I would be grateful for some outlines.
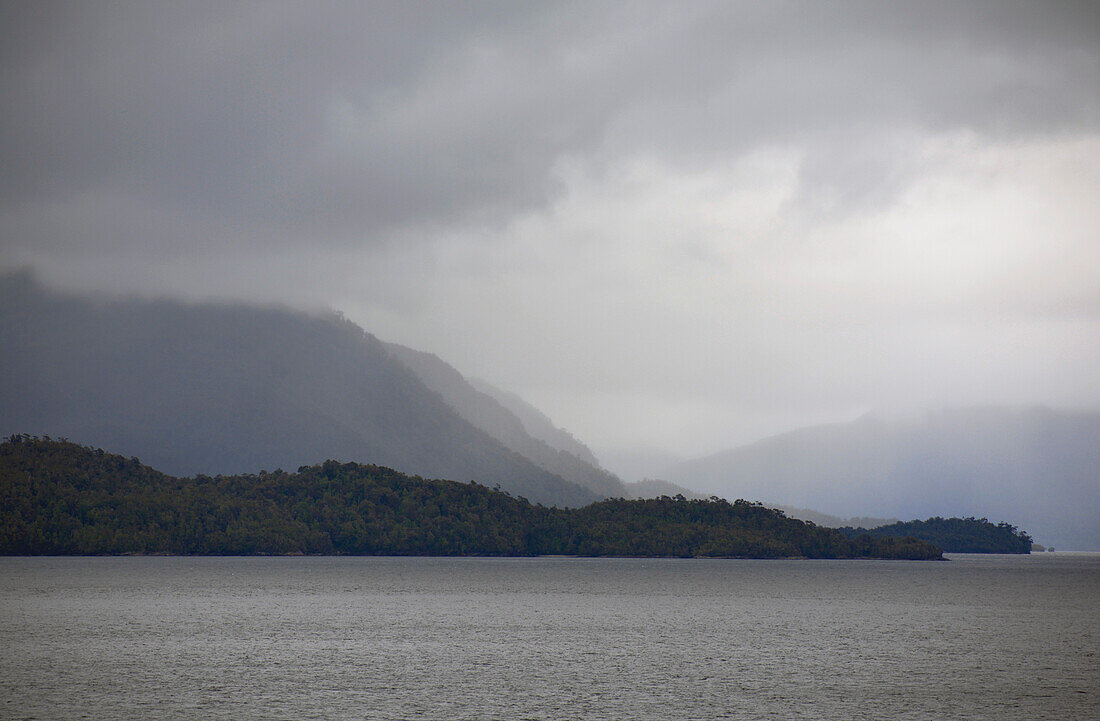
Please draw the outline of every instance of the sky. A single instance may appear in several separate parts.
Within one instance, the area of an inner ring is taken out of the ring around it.
[[[949,405],[1040,404],[1063,408],[1100,408],[1100,3],[864,3],[860,2],[40,3],[0,2],[0,268],[32,268],[45,283],[62,288],[248,301],[338,310],[382,339],[435,353],[464,373],[520,394],[597,451],[610,456],[638,451],[696,457],[804,425]]]

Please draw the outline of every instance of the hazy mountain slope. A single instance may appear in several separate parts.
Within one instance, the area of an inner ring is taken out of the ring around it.
[[[799,508],[770,503],[766,500],[761,500],[764,506],[782,511],[787,517],[814,523],[815,525],[832,528],[850,527],[873,528],[897,522],[900,519],[885,519],[866,517],[843,518],[823,513],[810,509]],[[629,498],[651,498],[681,495],[689,499],[701,499],[709,497],[665,480],[649,478],[625,484]],[[726,498],[732,501],[737,498]]]
[[[832,528],[853,527],[868,529],[872,529],[891,524],[899,523],[900,519],[895,518],[889,519],[862,516],[846,518],[823,513],[814,510],[780,505],[774,505],[764,501],[764,505],[781,510],[789,517],[814,523],[815,525]]]
[[[763,498],[773,502],[818,509],[828,514],[847,515],[853,510],[903,518],[970,515],[1014,523],[1041,542],[1062,548],[1100,549],[1100,413],[1063,412],[1042,408],[1014,409],[988,408],[945,410],[916,419],[889,421],[868,416],[850,423],[802,429],[668,469],[665,475],[677,482],[728,497]]]
[[[601,463],[589,448],[565,430],[554,425],[551,419],[516,394],[500,389],[480,379],[471,378],[467,381],[475,389],[495,400],[519,419],[528,435],[545,443],[555,449],[564,451],[595,467],[601,467]]]
[[[584,487],[601,497],[622,497],[625,493],[621,482],[615,476],[571,453],[552,447],[544,441],[531,436],[520,418],[490,395],[478,390],[455,369],[434,355],[395,344],[384,344],[392,355],[411,369],[428,388],[436,392],[467,421],[540,467],[571,482]]]
[[[316,317],[285,310],[214,304],[192,305],[166,301],[100,300],[46,292],[24,275],[0,279],[0,433],[50,434],[136,456],[173,475],[250,472],[281,467],[289,470],[328,459],[373,463],[424,476],[479,481],[543,503],[584,504],[596,496],[530,463],[467,422],[390,355],[376,338],[336,316]]]
[[[615,473],[626,482],[636,482],[654,478],[661,478],[665,470],[688,460],[686,457],[659,450],[643,448],[626,449],[622,448],[599,448],[599,455],[603,466]]]
[[[625,484],[629,498],[644,499],[665,496],[674,497],[679,494],[688,499],[702,499],[708,497],[691,490],[665,480],[648,478],[640,481],[631,482]]]

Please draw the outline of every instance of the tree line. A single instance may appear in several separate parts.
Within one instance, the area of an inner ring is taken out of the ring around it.
[[[576,509],[545,507],[480,484],[425,479],[378,466],[330,461],[288,472],[282,470],[226,476],[172,477],[128,458],[64,441],[16,434],[0,444],[0,555],[107,555],[132,554],[219,555],[306,554],[482,556],[576,555],[580,556],[939,559],[943,554],[934,544],[912,538],[876,538],[864,533],[852,539],[837,531],[786,517],[782,512],[742,500],[689,500],[680,496],[641,500],[610,499]]]
[[[916,520],[891,524],[871,529],[846,527],[838,529],[850,539],[865,535],[875,538],[908,536],[935,544],[946,552],[1026,554],[1031,552],[1033,541],[1029,535],[1006,522],[993,523],[985,518],[943,518],[937,516],[924,521]]]

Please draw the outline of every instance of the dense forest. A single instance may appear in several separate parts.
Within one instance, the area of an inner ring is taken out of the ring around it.
[[[569,466],[573,483],[525,455],[537,442],[523,434],[521,421],[508,440],[516,450],[468,420],[372,335],[338,314],[313,315],[274,307],[88,296],[53,291],[39,284],[30,274],[0,275],[0,437],[23,432],[67,437],[141,459],[167,473],[178,476],[237,474],[278,467],[289,469],[327,459],[374,462],[409,474],[465,481],[475,479],[547,505],[579,507],[617,492],[602,490],[622,484],[580,460]]]
[[[1032,552],[1032,540],[1028,534],[1005,522],[994,524],[986,519],[933,517],[925,521],[916,520],[907,522],[900,522],[871,529],[845,527],[840,529],[849,539],[867,535],[875,538],[900,537],[910,537],[933,543],[947,552],[964,553],[1003,553],[1024,554]]]
[[[384,467],[329,461],[291,473],[280,470],[248,475],[172,477],[129,458],[63,441],[19,435],[0,443],[0,555],[175,554],[245,555],[254,554],[466,555],[518,556],[549,555],[613,556],[874,558],[939,559],[941,549],[921,540],[860,536],[851,540],[835,530],[817,527],[754,503],[661,497],[647,500],[608,500],[577,509],[548,508],[482,485],[408,476]]]

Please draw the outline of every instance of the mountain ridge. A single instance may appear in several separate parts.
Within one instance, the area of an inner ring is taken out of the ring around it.
[[[544,442],[551,447],[568,453],[597,468],[605,468],[590,448],[566,430],[555,425],[548,416],[518,395],[495,386],[482,379],[468,377],[467,381],[477,390],[491,397],[518,418],[529,435]]]
[[[535,465],[466,421],[404,365],[392,359],[382,342],[343,317],[245,305],[83,296],[46,290],[28,276],[0,277],[0,434],[27,433],[59,436],[145,458],[173,475],[234,473],[263,468],[295,468],[327,458],[375,463],[418,475],[476,480],[540,502],[555,505],[584,505],[598,496]]]
[[[623,485],[613,474],[563,449],[553,447],[545,441],[530,435],[523,420],[497,400],[494,396],[481,390],[454,368],[434,354],[409,348],[395,343],[385,343],[386,350],[413,371],[425,386],[441,395],[442,399],[471,424],[481,429],[510,449],[542,468],[570,482],[588,489],[600,497],[622,497],[625,492]]]
[[[1062,548],[1100,549],[1100,526],[1096,516],[1100,501],[1100,413],[1089,411],[1061,411],[1043,407],[985,407],[941,409],[914,417],[891,419],[870,415],[848,422],[802,428],[665,469],[665,476],[678,483],[719,495],[764,498],[788,506],[811,508],[830,515],[846,516],[852,508],[870,516],[903,518],[964,515],[1012,519],[1044,543]]]

